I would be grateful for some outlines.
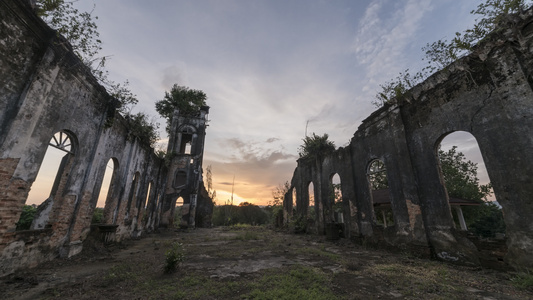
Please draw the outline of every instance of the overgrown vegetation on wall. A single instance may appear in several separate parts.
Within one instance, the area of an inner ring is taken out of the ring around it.
[[[201,107],[206,105],[207,96],[203,91],[191,89],[187,87],[174,84],[169,92],[165,91],[165,95],[163,99],[156,102],[156,111],[167,120],[167,124],[166,129],[169,133],[171,123],[174,110],[178,109],[181,116],[193,116],[199,113]]]
[[[496,29],[499,25],[507,20],[509,15],[523,12],[531,6],[533,1],[529,0],[487,0],[478,5],[477,9],[471,11],[471,14],[479,16],[475,21],[473,28],[466,29],[464,32],[456,32],[454,38],[450,40],[439,40],[435,42],[426,44],[422,49],[425,53],[424,61],[428,64],[422,70],[412,74],[407,70],[400,72],[397,77],[379,86],[381,90],[376,94],[372,104],[378,108],[390,102],[394,99],[398,100],[402,98],[408,90],[425,80],[430,75],[440,70],[444,69],[450,64],[460,58],[471,53],[477,43],[483,40],[488,34]]]
[[[16,224],[16,230],[29,230],[33,221],[34,218],[37,211],[37,207],[30,205],[24,205],[19,221]]]
[[[304,143],[298,148],[299,158],[306,160],[320,160],[326,155],[336,150],[333,142],[327,139],[329,138],[328,133],[321,136],[317,135],[313,132],[311,136],[306,136],[303,140]]]
[[[98,28],[94,20],[98,19],[98,16],[93,16],[92,12],[81,12],[74,7],[73,1],[57,0],[36,0],[35,12],[51,27],[57,31],[57,34],[63,36],[69,43],[73,50],[98,81],[101,85],[105,87],[110,96],[117,100],[120,104],[118,111],[128,120],[130,127],[130,134],[137,137],[143,142],[148,144],[153,147],[155,143],[159,138],[157,130],[160,126],[154,121],[153,121],[144,113],[133,114],[132,110],[138,102],[137,96],[133,93],[129,87],[129,81],[126,80],[122,83],[117,83],[108,78],[109,73],[105,67],[108,57],[99,55],[100,50],[102,50],[102,42],[99,38]]]
[[[132,139],[132,138],[136,137],[152,146],[160,139],[159,134],[157,130],[159,128],[159,124],[154,121],[148,121],[148,116],[144,113],[140,112],[136,114],[126,114],[125,118],[128,124],[128,138]]]

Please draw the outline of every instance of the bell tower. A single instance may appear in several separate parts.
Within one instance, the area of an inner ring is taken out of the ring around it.
[[[202,165],[206,130],[209,110],[209,106],[202,106],[196,113],[183,115],[176,109],[173,114],[170,130],[170,134],[167,152],[167,156],[170,161],[169,166],[166,185],[164,203],[162,210],[162,225],[173,225],[173,217],[177,199],[181,197],[183,201],[179,226],[182,228],[195,228],[196,209],[199,191],[203,183],[202,172]]]

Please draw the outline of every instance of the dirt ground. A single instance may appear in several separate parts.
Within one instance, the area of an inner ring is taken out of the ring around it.
[[[86,244],[81,255],[66,259],[58,259],[27,271],[22,271],[0,279],[0,299],[246,299],[520,299],[533,299],[533,291],[512,285],[517,274],[483,269],[453,266],[439,262],[416,258],[409,255],[364,248],[344,239],[335,242],[327,241],[324,237],[311,235],[297,235],[267,229],[263,227],[217,227],[219,228],[184,231],[169,230],[148,235],[141,239],[106,248],[97,244]],[[185,259],[174,273],[164,274],[165,253],[175,241],[183,244]]]

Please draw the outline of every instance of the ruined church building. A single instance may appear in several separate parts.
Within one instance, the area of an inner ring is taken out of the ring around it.
[[[326,224],[332,224],[335,220],[331,187],[333,178],[336,174],[340,177],[345,236],[371,243],[383,243],[393,247],[415,251],[428,249],[433,257],[461,264],[480,265],[479,250],[467,237],[466,233],[455,228],[437,154],[439,144],[450,132],[463,131],[472,134],[478,143],[497,201],[502,205],[506,229],[507,252],[504,261],[514,268],[533,268],[533,108],[533,12],[530,8],[524,15],[508,17],[505,25],[492,33],[479,44],[471,54],[458,60],[410,90],[397,99],[374,112],[362,122],[348,145],[326,156],[320,161],[299,160],[284,200],[284,218],[287,225],[305,221],[309,213],[314,213],[315,222],[306,224],[313,232],[326,233]],[[388,227],[377,226],[374,216],[372,193],[369,178],[372,174],[371,165],[377,160],[385,167],[394,224]],[[309,212],[310,200],[314,202],[314,212]],[[309,187],[312,182],[314,195],[309,195]]]
[[[174,112],[166,161],[155,155],[153,148],[132,134],[127,121],[116,111],[118,102],[109,95],[75,54],[67,42],[35,15],[27,1],[11,0],[0,0],[0,153],[0,276],[58,257],[69,257],[80,252],[88,235],[97,232],[108,241],[119,241],[125,238],[134,238],[163,226],[173,226],[176,203],[179,198],[183,203],[179,225],[183,227],[209,226],[212,206],[202,181],[202,163],[208,107],[201,107],[196,115],[186,117]],[[63,156],[50,194],[42,195],[44,202],[38,208],[36,217],[29,230],[16,230],[16,225],[49,145],[62,151]],[[110,161],[113,167],[111,182],[105,203],[102,226],[90,226],[107,166]]]
[[[186,227],[209,226],[210,210],[202,180],[202,162],[208,107],[202,107],[194,117],[179,116],[179,110],[174,113],[168,151],[175,154],[168,156],[166,161],[156,156],[154,150],[131,134],[127,121],[116,112],[117,104],[74,53],[68,43],[36,16],[26,1],[0,0],[0,276],[59,257],[69,257],[80,252],[88,235],[96,231],[115,241],[127,238],[134,238],[163,226],[173,226],[176,201],[181,197],[184,202],[180,225]],[[467,131],[476,138],[497,198],[504,211],[508,251],[505,259],[511,266],[533,268],[533,135],[530,131],[533,125],[533,13],[530,9],[527,14],[510,18],[506,27],[491,34],[472,53],[432,76],[396,101],[376,111],[364,120],[347,147],[339,149],[319,162],[299,161],[284,201],[285,223],[308,214],[309,201],[308,186],[313,182],[316,219],[314,230],[321,234],[333,220],[332,202],[328,201],[329,185],[334,174],[340,175],[346,236],[353,239],[368,240],[379,239],[392,246],[409,249],[424,247],[443,260],[467,264],[479,264],[477,249],[454,224],[437,157],[437,146],[446,135],[456,131]],[[42,204],[31,230],[16,230],[16,226],[49,144],[64,152],[49,199]],[[381,229],[375,224],[368,175],[369,165],[377,159],[386,165],[394,222],[393,226]],[[107,164],[112,160],[113,174],[104,209],[104,225],[90,227]]]

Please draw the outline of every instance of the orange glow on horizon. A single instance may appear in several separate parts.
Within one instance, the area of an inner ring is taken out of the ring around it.
[[[233,196],[233,205],[237,206],[243,202],[247,202],[252,204],[261,206],[268,205],[269,199],[260,198],[252,197],[244,197],[240,195],[234,191]],[[231,202],[231,197],[232,195],[231,190],[227,191],[223,190],[216,190],[216,205],[223,205]],[[269,194],[271,193],[269,190]]]

